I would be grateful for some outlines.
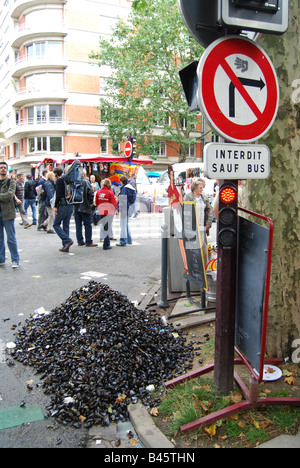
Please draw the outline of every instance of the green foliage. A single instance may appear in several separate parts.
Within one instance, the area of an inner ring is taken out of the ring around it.
[[[99,66],[110,66],[112,73],[105,81],[105,91],[106,97],[101,99],[100,104],[101,116],[107,119],[109,136],[117,143],[129,133],[133,133],[137,140],[137,152],[154,156],[157,152],[157,144],[161,139],[178,143],[184,159],[190,145],[196,142],[191,135],[197,117],[189,111],[183,92],[178,71],[195,60],[199,60],[203,50],[189,34],[180,16],[176,0],[135,0],[128,22],[120,19],[114,28],[110,39],[100,39],[99,52],[91,52],[90,58],[97,61]],[[187,125],[182,125],[184,119]]]

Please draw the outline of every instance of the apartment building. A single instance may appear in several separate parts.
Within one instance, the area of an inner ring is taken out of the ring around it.
[[[77,153],[86,157],[112,154],[111,144],[105,132],[105,125],[101,122],[98,110],[102,78],[106,71],[90,63],[88,55],[93,50],[97,50],[100,35],[109,35],[112,27],[118,17],[126,18],[130,11],[132,0],[2,0],[0,9],[0,157],[8,162],[14,172],[30,170],[31,165],[36,165],[46,160],[53,160],[59,163],[64,159],[70,159]],[[163,141],[158,148],[158,161],[167,164],[168,159],[176,161],[176,153]],[[201,156],[201,143],[197,143],[191,148],[190,159]]]
[[[37,164],[48,158],[60,162],[71,157],[77,153],[87,156],[99,155],[110,151],[106,138],[101,139],[104,130],[101,125],[98,111],[101,82],[99,67],[90,64],[88,54],[99,44],[99,34],[108,34],[118,15],[126,18],[131,6],[131,0],[5,0],[0,7],[0,109],[1,155],[14,170],[28,170],[31,164]]]

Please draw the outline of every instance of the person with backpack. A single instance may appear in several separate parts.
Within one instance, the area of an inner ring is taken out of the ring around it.
[[[92,211],[94,199],[94,191],[92,186],[90,182],[84,177],[81,182],[83,189],[84,187],[83,195],[83,199],[82,203],[75,204],[75,209],[74,214],[76,226],[76,232],[77,242],[79,246],[94,247],[99,246],[93,242],[92,235]],[[83,225],[85,229],[85,242],[83,235]]]
[[[73,205],[69,204],[68,201],[71,197],[71,194],[66,192],[66,186],[65,182],[63,178],[63,172],[61,168],[56,167],[53,171],[55,175],[56,179],[55,202],[54,207],[55,220],[54,221],[53,228],[62,241],[62,248],[59,250],[62,252],[68,253],[70,248],[73,244],[73,240],[69,237],[70,222],[74,209]]]
[[[46,207],[48,216],[46,220],[41,227],[49,234],[55,234],[55,231],[53,230],[54,216],[54,209],[52,205],[52,201],[54,197],[55,193],[55,182],[56,178],[54,172],[48,172],[46,177],[46,181],[43,185],[43,192],[40,197],[41,201],[44,205]]]
[[[16,190],[16,186],[15,182],[7,177],[8,171],[8,165],[4,162],[0,162],[0,266],[4,266],[6,258],[5,251],[5,246],[4,229],[7,237],[7,244],[11,254],[12,266],[13,269],[18,268],[20,261],[15,230],[15,221],[16,213],[14,199]]]

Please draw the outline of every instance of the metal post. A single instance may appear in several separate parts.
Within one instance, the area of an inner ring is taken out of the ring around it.
[[[162,232],[161,255],[161,300],[157,303],[158,307],[165,309],[169,307],[169,304],[167,300],[167,287],[168,253],[168,228],[167,224],[163,224],[161,228]]]
[[[215,334],[215,359],[214,382],[216,392],[225,395],[229,394],[233,389],[234,385],[234,352],[235,330],[236,283],[237,248],[230,250],[225,250],[218,245],[217,289],[216,294],[216,311]],[[220,180],[220,191],[224,182]],[[237,181],[230,181],[233,183],[237,185]]]

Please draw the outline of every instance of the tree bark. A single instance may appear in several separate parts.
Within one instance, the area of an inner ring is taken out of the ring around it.
[[[267,354],[271,357],[291,357],[293,350],[293,341],[300,338],[300,182],[300,32],[299,28],[300,6],[300,0],[290,0],[290,20],[288,32],[281,36],[271,35],[261,35],[258,41],[272,60],[278,75],[280,90],[280,104],[277,118],[269,133],[261,140],[271,149],[271,174],[268,179],[262,181],[252,180],[245,183],[243,195],[244,207],[265,215],[273,219],[275,226],[268,327]]]

